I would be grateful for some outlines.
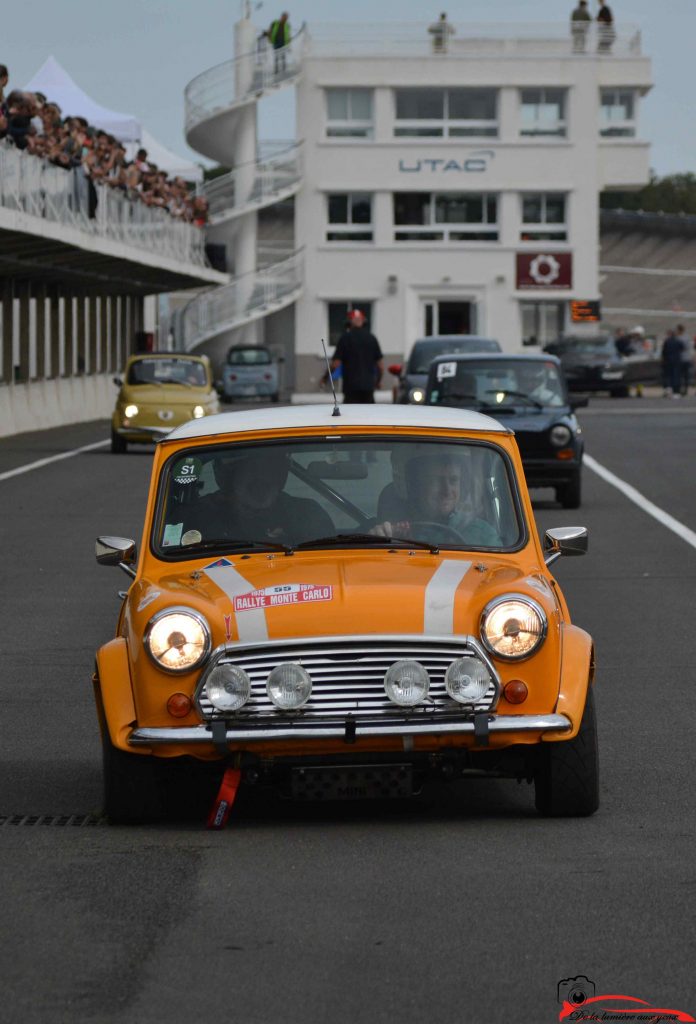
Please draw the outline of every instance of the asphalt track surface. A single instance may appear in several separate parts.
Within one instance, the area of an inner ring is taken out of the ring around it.
[[[201,818],[136,829],[84,824],[100,813],[100,752],[90,681],[95,649],[113,635],[124,575],[94,562],[94,538],[101,532],[138,537],[151,464],[148,448],[115,457],[105,447],[3,479],[13,469],[108,437],[103,421],[0,440],[2,740],[0,748],[0,961],[3,1019],[14,1023],[239,1021],[250,1024],[558,1021],[557,982],[582,974],[594,980],[598,993],[620,993],[696,1014],[694,911],[696,904],[694,601],[696,551],[593,473],[586,472],[583,509],[563,512],[545,491],[534,492],[539,528],[580,522],[590,529],[590,554],[555,564],[575,621],[593,633],[597,647],[602,806],[591,820],[542,820],[535,815],[531,787],[489,780],[434,787],[413,803],[300,807],[271,800],[237,807],[225,832],[206,832]],[[580,415],[592,457],[696,531],[696,401],[595,399]]]

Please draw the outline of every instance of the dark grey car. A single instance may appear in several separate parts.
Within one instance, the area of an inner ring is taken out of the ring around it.
[[[438,335],[416,340],[406,364],[393,364],[388,367],[390,373],[399,378],[394,390],[394,402],[404,404],[418,404],[424,401],[429,368],[434,359],[443,355],[502,351],[500,344],[495,340],[477,335]]]

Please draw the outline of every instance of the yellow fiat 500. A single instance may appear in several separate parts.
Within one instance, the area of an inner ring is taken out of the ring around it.
[[[167,352],[135,355],[128,359],[123,378],[114,378],[114,382],[120,389],[112,418],[111,449],[115,454],[125,452],[129,443],[149,443],[162,437],[180,424],[219,412],[219,399],[213,385],[208,357],[199,357]]]
[[[514,434],[492,419],[475,412],[438,408],[418,410],[397,406],[343,406],[338,417],[326,406],[228,413],[180,426],[157,445],[141,546],[121,537],[99,537],[96,552],[99,563],[120,566],[132,578],[113,639],[98,651],[94,683],[104,751],[105,811],[113,823],[157,819],[182,780],[198,772],[217,783],[235,769],[242,788],[266,782],[297,799],[411,795],[430,777],[485,773],[534,783],[537,810],[546,815],[589,815],[598,807],[598,769],[593,691],[593,647],[590,635],[571,623],[566,601],[549,567],[559,556],[585,553],[588,533],[581,527],[561,527],[539,539]]]

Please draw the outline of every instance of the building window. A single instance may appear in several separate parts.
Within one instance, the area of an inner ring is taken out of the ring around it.
[[[357,193],[349,193],[329,194],[327,198],[328,218],[327,241],[338,241],[371,242],[373,238],[372,217],[372,196],[368,193]]]
[[[566,89],[553,88],[521,89],[521,117],[520,132],[521,136],[539,136],[566,137]]]
[[[347,318],[348,312],[359,308],[365,315],[368,328],[371,322],[372,301],[357,299],[349,302],[341,301],[328,301],[328,343],[329,347],[335,347],[340,337],[348,327]]]
[[[602,89],[600,93],[600,136],[605,137],[635,137],[636,133],[635,112],[635,95],[632,90],[618,89]]]
[[[566,196],[559,193],[530,193],[521,195],[522,215],[522,221],[520,237],[522,241],[541,241],[545,240],[562,241],[567,241],[566,210]]]
[[[540,302],[521,302],[520,307],[522,323],[522,342],[524,346],[544,346],[550,342],[557,340],[563,334],[564,318],[564,303],[539,301]]]
[[[447,242],[468,241],[498,241],[497,206],[497,196],[492,194],[470,193],[441,193],[409,192],[393,194],[393,205],[395,232],[394,241],[443,241]]]
[[[326,133],[328,137],[373,138],[372,90],[357,88],[326,88],[327,116]]]
[[[486,88],[403,88],[395,90],[395,116],[394,135],[400,137],[494,137],[498,135],[497,112],[497,90]]]

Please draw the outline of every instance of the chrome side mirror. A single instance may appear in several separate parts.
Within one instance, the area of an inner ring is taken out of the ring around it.
[[[588,532],[586,527],[560,527],[554,529],[546,530],[544,537],[545,565],[550,565],[562,555],[577,556],[586,554],[588,547]]]
[[[137,548],[134,540],[111,536],[103,536],[96,539],[95,554],[98,563],[104,565],[116,565],[120,567],[132,578],[136,576],[133,566],[137,559]]]

